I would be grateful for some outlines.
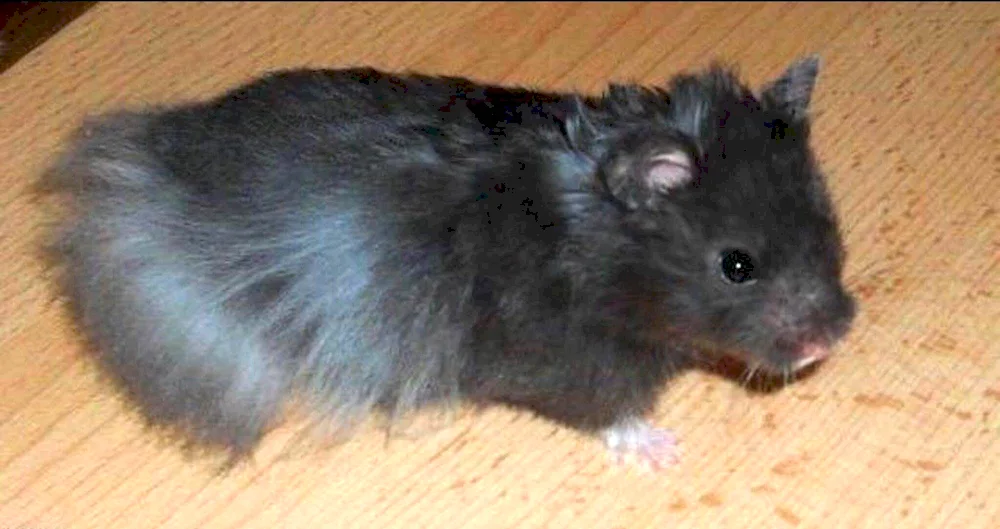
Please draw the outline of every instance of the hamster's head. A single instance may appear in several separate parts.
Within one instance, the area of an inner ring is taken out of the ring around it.
[[[605,131],[607,149],[602,152],[602,181],[608,194],[620,205],[622,222],[640,256],[642,281],[656,300],[649,315],[673,336],[739,357],[751,365],[773,373],[791,373],[825,358],[849,329],[855,314],[855,300],[842,283],[843,248],[837,219],[821,172],[808,145],[809,123],[807,111],[818,68],[816,57],[795,62],[777,79],[754,94],[729,71],[717,66],[702,74],[677,77],[664,92],[616,87],[605,99],[608,122],[618,123]]]

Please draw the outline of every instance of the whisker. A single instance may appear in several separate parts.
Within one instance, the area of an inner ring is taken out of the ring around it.
[[[741,379],[741,387],[748,388],[753,380],[754,377],[760,367],[760,363],[753,363],[744,371],[744,375]]]

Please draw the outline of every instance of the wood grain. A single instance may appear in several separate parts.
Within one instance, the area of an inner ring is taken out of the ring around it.
[[[1000,102],[1000,3],[299,3],[100,3],[0,75],[0,246],[0,529],[339,527],[382,528],[698,527],[753,528],[989,528],[1000,518],[1000,286]],[[296,444],[294,424],[271,435],[252,465],[222,476],[150,435],[95,375],[34,251],[46,216],[26,192],[83,115],[126,105],[203,98],[275,67],[364,65],[460,75],[554,89],[598,90],[613,79],[657,82],[718,57],[737,63],[754,84],[777,74],[791,59],[810,52],[822,53],[823,67],[817,92],[815,144],[847,226],[849,282],[862,301],[860,321],[836,358],[817,375],[774,395],[750,395],[732,383],[701,373],[686,374],[665,392],[656,421],[681,433],[683,463],[657,476],[609,465],[600,446],[536,418],[504,410],[465,415],[419,436],[388,442],[373,428],[341,446],[323,448]]]

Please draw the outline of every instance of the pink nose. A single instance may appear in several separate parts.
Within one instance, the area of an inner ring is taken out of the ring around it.
[[[799,353],[799,359],[793,365],[793,370],[797,371],[823,360],[830,356],[830,348],[823,345],[812,343],[804,346]]]

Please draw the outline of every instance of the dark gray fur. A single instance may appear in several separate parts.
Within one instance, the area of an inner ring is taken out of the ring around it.
[[[390,74],[367,69],[276,72],[207,102],[108,115],[88,121],[45,183],[71,200],[50,249],[61,269],[64,292],[100,363],[152,423],[184,433],[193,441],[245,454],[254,447],[293,396],[304,395],[320,415],[347,426],[379,409],[393,415],[434,403],[465,401],[516,404],[583,431],[595,431],[650,410],[662,385],[698,345],[732,351],[776,371],[786,370],[803,342],[834,343],[848,330],[854,303],[840,283],[842,252],[835,215],[808,146],[808,105],[819,63],[811,57],[795,64],[759,97],[722,66],[679,76],[660,89],[613,85],[601,98],[486,86],[464,79]],[[650,155],[683,151],[693,162],[689,183],[666,190],[650,184],[647,171]],[[759,278],[753,285],[730,285],[719,276],[717,253],[729,245],[749,250],[758,262]]]

